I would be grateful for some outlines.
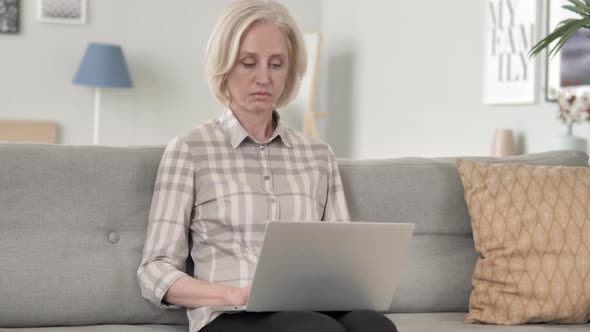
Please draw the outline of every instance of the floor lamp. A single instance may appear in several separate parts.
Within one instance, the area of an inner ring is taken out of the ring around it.
[[[100,124],[100,105],[101,93],[100,89],[105,87],[116,88],[128,88],[132,87],[132,83],[128,71],[124,56],[121,47],[117,45],[106,44],[90,43],[87,48],[73,82],[75,84],[95,87],[94,120],[93,143],[98,145],[99,141],[98,137]]]

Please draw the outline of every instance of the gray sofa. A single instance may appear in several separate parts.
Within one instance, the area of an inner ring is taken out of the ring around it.
[[[156,171],[164,147],[94,147],[0,143],[0,331],[131,331],[188,331],[185,310],[160,310],[142,298],[136,277],[146,233],[147,220]],[[376,161],[339,160],[350,211],[354,220],[415,223],[417,227],[398,290],[393,300],[390,317],[402,332],[420,331],[590,331],[590,325],[551,325],[541,324],[509,327],[485,325],[471,325],[462,323],[471,289],[470,278],[476,257],[462,187],[453,158],[402,158]],[[539,165],[588,166],[588,156],[580,152],[561,151],[535,154],[497,160],[501,162],[515,161]],[[193,267],[189,259],[187,271],[192,271]],[[491,158],[472,158],[480,160],[495,160]]]

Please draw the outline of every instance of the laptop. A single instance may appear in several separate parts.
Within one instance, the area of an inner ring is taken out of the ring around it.
[[[215,306],[210,308],[214,311],[232,312],[303,311],[337,311],[370,310],[381,312],[389,311],[399,275],[402,270],[415,224],[401,223],[352,222],[315,222],[271,221],[267,225],[259,259],[255,272],[248,301],[245,306]]]

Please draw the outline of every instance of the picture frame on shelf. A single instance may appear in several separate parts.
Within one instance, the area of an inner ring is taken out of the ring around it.
[[[0,34],[15,34],[19,33],[20,7],[20,0],[0,0]]]
[[[577,94],[586,91],[590,92],[590,69],[585,61],[590,61],[590,38],[588,38],[587,32],[581,29],[564,44],[561,50],[553,56],[549,56],[547,51],[546,66],[545,100],[550,101],[555,101],[555,99],[550,93],[551,89],[560,89],[567,86],[574,90],[573,92]],[[569,3],[565,0],[548,0],[547,7],[547,33],[553,31],[561,21],[570,18],[576,18],[575,14],[561,7]]]
[[[492,105],[533,104],[537,102],[538,94],[537,64],[536,59],[528,57],[528,52],[538,39],[539,31],[539,8],[537,0],[485,0],[484,39],[484,67],[483,104]]]
[[[38,9],[37,11],[38,21],[44,23],[53,23],[76,24],[85,24],[87,19],[87,0],[38,0]]]

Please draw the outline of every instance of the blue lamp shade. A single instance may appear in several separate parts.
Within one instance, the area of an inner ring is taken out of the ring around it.
[[[97,87],[133,87],[121,47],[117,45],[90,43],[89,44],[74,80],[74,84],[94,86]]]

